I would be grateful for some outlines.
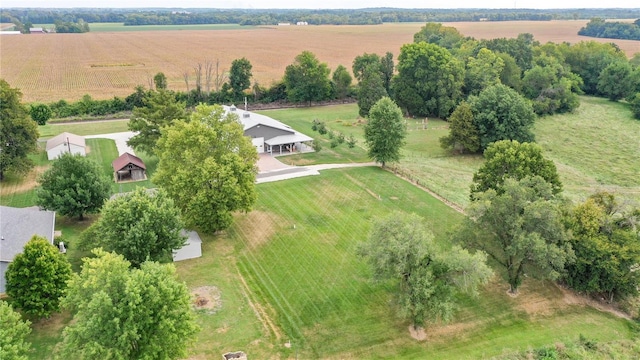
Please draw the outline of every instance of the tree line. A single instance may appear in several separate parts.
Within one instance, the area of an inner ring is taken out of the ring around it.
[[[601,18],[593,18],[584,27],[579,30],[578,35],[602,38],[636,40],[640,40],[640,19],[639,19],[632,23],[622,22],[608,22]]]
[[[461,21],[502,21],[525,20],[544,21],[566,19],[590,19],[596,17],[612,19],[640,18],[640,11],[636,9],[468,9],[408,9],[386,8],[305,10],[281,9],[169,9],[145,9],[3,9],[0,13],[0,22],[17,22],[39,24],[52,23],[56,21],[77,22],[81,19],[89,23],[102,22],[115,22],[130,25],[166,25],[211,24],[273,25],[283,22],[295,23],[299,21],[305,21],[309,24],[318,25],[324,24],[343,25],[362,25],[379,24],[385,22],[438,22]]]

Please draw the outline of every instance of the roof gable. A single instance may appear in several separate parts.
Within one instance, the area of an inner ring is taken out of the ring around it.
[[[86,147],[85,138],[81,136],[66,132],[64,132],[48,140],[46,144],[46,150],[48,151],[62,144],[66,145],[67,141],[72,144],[82,147]]]
[[[129,153],[125,152],[112,162],[112,165],[115,171],[123,170],[122,169],[129,164],[132,164],[146,170],[146,167],[143,161],[138,157]]]
[[[0,261],[7,262],[11,262],[17,254],[21,254],[26,243],[35,235],[44,237],[53,243],[55,220],[55,212],[51,211],[43,211],[31,208],[17,208],[0,206]]]

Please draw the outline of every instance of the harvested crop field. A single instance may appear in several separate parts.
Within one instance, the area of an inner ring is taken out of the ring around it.
[[[350,69],[354,57],[365,52],[383,54],[390,50],[397,58],[401,45],[411,42],[423,23],[395,23],[382,25],[362,26],[278,26],[233,30],[146,31],[130,32],[100,32],[81,34],[60,34],[5,36],[0,43],[0,76],[23,91],[25,101],[56,101],[60,99],[77,100],[87,93],[98,100],[130,94],[137,85],[148,86],[156,72],[165,72],[171,89],[182,90],[187,89],[183,76],[185,72],[190,73],[190,86],[194,87],[194,66],[219,59],[221,69],[228,69],[234,59],[245,57],[252,63],[254,79],[265,87],[282,78],[286,66],[292,63],[295,56],[304,50],[309,50],[332,69],[341,64]],[[573,42],[591,39],[575,35],[587,21],[568,21],[536,22],[511,22],[446,23],[450,26],[456,26],[466,35],[482,38],[515,36],[519,33],[530,32],[540,41]],[[629,55],[640,51],[640,41],[614,40]],[[613,41],[605,38],[596,41]]]

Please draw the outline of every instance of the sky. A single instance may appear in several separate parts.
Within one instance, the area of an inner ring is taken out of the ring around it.
[[[238,8],[261,9],[281,8],[326,9],[346,9],[372,7],[416,8],[524,8],[542,9],[569,8],[640,8],[640,2],[636,0],[611,0],[607,1],[599,0],[487,0],[483,1],[473,0],[449,0],[445,1],[423,0],[308,0],[302,1],[298,0],[0,0],[0,8],[21,7],[56,8],[86,7],[99,8],[132,8],[157,7],[194,8]]]

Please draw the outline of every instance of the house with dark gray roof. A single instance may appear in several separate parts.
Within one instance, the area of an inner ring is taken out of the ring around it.
[[[35,234],[46,238],[53,245],[55,221],[55,212],[51,211],[43,211],[33,208],[17,208],[0,206],[0,293],[5,293],[5,274],[9,265],[18,254],[22,253],[24,247],[27,243]]]
[[[312,142],[312,138],[295,130],[289,126],[267,116],[247,111],[240,110],[233,106],[223,106],[226,113],[232,113],[237,115],[240,122],[243,125],[244,135],[252,139],[252,141],[258,153],[268,153],[274,155],[279,155],[297,152],[301,152],[303,149],[310,150],[311,148],[303,143]]]

